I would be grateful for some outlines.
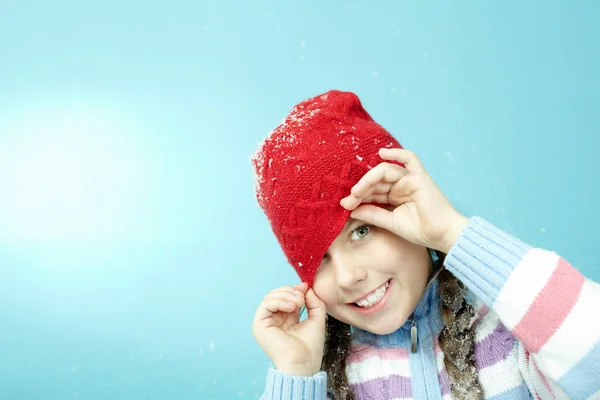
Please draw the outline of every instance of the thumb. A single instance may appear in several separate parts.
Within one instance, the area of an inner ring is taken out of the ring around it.
[[[393,219],[393,213],[381,207],[376,206],[372,205],[362,205],[351,213],[351,217],[365,222],[369,224],[375,225],[390,231],[394,232]]]
[[[324,327],[325,325],[326,310],[326,306],[324,302],[316,295],[312,288],[307,291],[305,296],[308,319],[312,320],[318,323]]]

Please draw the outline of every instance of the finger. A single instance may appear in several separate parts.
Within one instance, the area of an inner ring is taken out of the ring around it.
[[[344,198],[340,201],[340,205],[348,210],[352,210],[359,206],[362,203],[372,203],[391,204],[389,198],[391,191],[394,189],[395,185],[391,183],[380,183],[376,185],[371,190],[361,198],[359,198],[351,194]],[[399,181],[401,182],[404,177]],[[398,203],[397,201],[394,203]]]
[[[398,198],[405,198],[407,199],[417,191],[422,184],[422,179],[423,175],[407,175],[395,184],[393,186],[390,191],[390,196]]]
[[[301,307],[304,305],[304,294],[298,291],[295,293],[284,291],[279,292],[274,292],[267,294],[264,298],[264,300],[282,300],[293,303]]]
[[[420,161],[416,155],[411,151],[406,149],[400,148],[381,148],[379,151],[379,155],[382,159],[392,161],[396,161],[401,163],[405,165],[406,169],[410,172],[423,172],[424,169]]]
[[[352,195],[358,198],[364,197],[368,192],[373,190],[378,183],[393,183],[398,181],[404,176],[408,174],[407,170],[397,165],[383,162],[379,164],[375,167],[364,174],[362,178],[355,184],[351,190]]]
[[[285,287],[280,287],[275,289],[271,291],[266,295],[268,295],[276,293],[285,293],[298,294],[304,296],[304,294],[298,287],[294,286],[283,286]]]
[[[296,304],[284,300],[276,299],[270,299],[262,301],[257,310],[255,316],[255,322],[262,321],[267,319],[277,312],[291,313],[295,311],[297,308]]]
[[[326,308],[326,304],[316,295],[313,289],[309,289],[306,294],[306,306],[308,315],[308,319],[310,319],[320,324],[325,327]]]
[[[293,292],[298,290],[299,289],[295,286],[284,286],[273,289],[269,293],[279,292],[280,291],[284,291]]]
[[[389,196],[386,192],[386,194],[373,194],[367,197],[362,200],[363,203],[370,203],[389,204],[390,202]]]
[[[393,232],[394,231],[393,222],[393,213],[383,208],[371,205],[362,205],[351,213],[351,217],[365,222],[369,224],[375,225]]]
[[[300,283],[294,286],[296,288],[302,292],[304,295],[308,289],[308,283],[304,282],[300,282]]]
[[[394,183],[384,182],[380,182],[373,186],[371,192],[374,193],[380,193],[378,194],[384,193],[388,193],[392,187]]]
[[[362,205],[378,204],[387,205],[391,206],[396,207],[412,200],[409,196],[404,196],[400,197],[397,195],[391,196],[393,195],[385,195],[372,195],[367,198],[363,200]]]

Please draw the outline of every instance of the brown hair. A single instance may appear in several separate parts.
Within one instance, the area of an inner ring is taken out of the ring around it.
[[[474,362],[474,333],[471,328],[471,322],[475,313],[473,308],[465,299],[466,290],[463,284],[453,275],[445,269],[440,272],[438,290],[442,303],[441,317],[445,325],[439,336],[439,343],[444,355],[444,363],[448,373],[452,397],[458,399],[479,400],[484,396],[478,379]],[[354,400],[354,395],[349,386],[345,370],[347,358],[350,352],[351,331],[350,326],[327,315],[324,354],[322,365],[322,370],[326,371],[328,379],[328,391],[331,397],[336,400]],[[443,266],[445,254],[430,249],[430,255],[434,271]]]

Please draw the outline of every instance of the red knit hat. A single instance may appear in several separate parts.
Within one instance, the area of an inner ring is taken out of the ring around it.
[[[256,176],[255,188],[257,200],[264,211],[287,258],[301,279],[311,286],[316,272],[327,249],[343,228],[350,214],[339,203],[341,199],[349,194],[352,187],[367,171],[383,161],[378,154],[380,148],[402,147],[394,137],[372,119],[362,106],[358,97],[352,93],[333,90],[299,103],[282,122],[264,141],[252,158]]]

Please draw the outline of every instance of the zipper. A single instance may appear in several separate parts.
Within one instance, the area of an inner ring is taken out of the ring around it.
[[[421,322],[420,330],[413,314],[409,317],[410,325],[410,360],[413,364],[412,372],[422,376],[419,380],[422,384],[419,388],[413,386],[413,394],[417,396],[429,399],[441,399],[441,389],[438,378],[437,371],[437,363],[434,349],[432,343],[428,343],[433,339],[427,339],[431,336],[432,330],[426,317]],[[419,340],[418,331],[420,331],[425,341]],[[413,376],[413,384],[417,382]]]
[[[415,354],[418,351],[417,346],[418,336],[417,327],[416,323],[414,319],[414,311],[409,318],[411,322],[411,353]],[[428,282],[425,287],[424,292],[425,294],[429,287],[437,277],[444,268],[443,264],[439,269],[432,274],[428,280]]]
[[[409,317],[410,323],[410,345],[409,362],[411,365],[411,369],[413,389],[413,396],[416,398],[422,398],[439,400],[443,399],[437,371],[437,362],[432,336],[433,328],[430,324],[428,315],[421,319],[421,334],[424,335],[420,342],[418,335],[417,323],[413,312]],[[424,293],[444,268],[443,264],[433,275],[429,280],[425,288]],[[417,381],[414,374],[419,374],[422,378],[418,379],[420,384],[416,385]],[[421,350],[420,354],[416,354],[419,352],[419,346]]]
[[[417,346],[418,335],[416,322],[415,322],[413,313],[411,315],[410,319],[411,323],[411,330],[410,328],[411,334],[411,353],[415,354],[418,351]]]

